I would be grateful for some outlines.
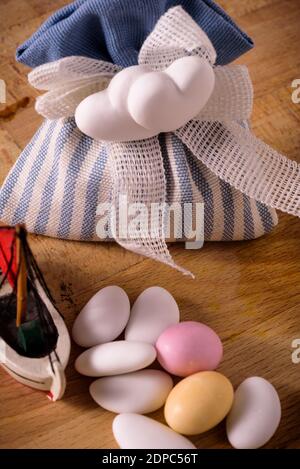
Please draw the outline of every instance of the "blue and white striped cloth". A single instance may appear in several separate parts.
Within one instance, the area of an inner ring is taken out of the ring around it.
[[[99,202],[110,202],[111,184],[107,152],[105,145],[86,136],[79,131],[73,119],[53,121],[45,121],[24,151],[9,174],[1,190],[0,197],[0,219],[11,225],[24,222],[30,232],[67,239],[80,240],[97,240],[96,229],[97,218],[96,211]],[[204,202],[205,240],[231,240],[252,239],[270,231],[277,222],[276,212],[237,191],[214,175],[207,167],[197,160],[174,134],[162,134],[160,138],[167,183],[167,203]]]

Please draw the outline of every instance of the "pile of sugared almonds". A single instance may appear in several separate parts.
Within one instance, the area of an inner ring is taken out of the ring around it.
[[[120,447],[124,449],[192,449],[196,447],[183,435],[197,435],[212,429],[226,417],[227,435],[232,447],[242,449],[259,448],[269,441],[278,427],[281,416],[280,400],[274,387],[262,377],[251,377],[242,382],[235,392],[231,383],[223,374],[215,371],[222,359],[223,349],[221,341],[217,334],[207,325],[194,321],[180,322],[180,313],[176,302],[170,293],[161,287],[150,287],[139,295],[130,312],[130,302],[124,290],[117,286],[107,286],[94,295],[79,314],[73,326],[73,339],[79,345],[88,349],[77,358],[75,365],[77,371],[83,375],[98,378],[90,385],[90,393],[95,402],[105,409],[118,414],[113,421],[113,433]],[[142,415],[156,411],[164,405],[165,425]],[[164,370],[147,368],[156,360]],[[174,386],[170,374],[184,378]],[[124,340],[115,340],[124,332]]]

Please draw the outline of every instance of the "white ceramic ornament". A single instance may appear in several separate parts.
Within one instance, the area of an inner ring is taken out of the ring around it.
[[[173,382],[170,376],[165,372],[158,370],[147,369],[127,374],[116,376],[101,378],[93,382],[90,387],[90,393],[95,402],[107,410],[117,413],[134,413],[143,414],[153,412],[157,410],[163,406],[173,386]]]
[[[280,422],[281,416],[281,404],[277,393],[274,387],[266,380],[260,377],[251,377],[242,382],[236,390],[232,408],[227,418],[226,426],[228,439],[233,447],[237,449],[256,449],[266,444],[274,434]]]
[[[96,377],[117,375],[132,372],[146,367],[152,363],[156,357],[156,352],[154,347],[149,344],[138,342],[116,341],[95,346],[83,352],[77,359],[75,363],[75,367],[78,372],[86,376]]]
[[[116,416],[113,422],[113,433],[116,440],[121,449],[195,449],[195,447],[188,439],[177,433],[168,427],[148,417],[131,413],[126,413]]]
[[[172,295],[162,287],[154,286],[149,288],[148,288],[139,295],[132,308],[130,318],[125,330],[125,339],[150,343],[154,345],[159,336],[166,328],[179,322],[180,313],[176,302]]]
[[[97,140],[108,141],[126,141],[146,139],[163,132],[174,131],[199,114],[206,104],[214,90],[215,78],[213,69],[207,60],[194,56],[181,58],[175,61],[165,71],[152,71],[147,65],[139,65],[126,68],[114,76],[107,88],[84,99],[78,106],[75,113],[76,124],[83,133]]]
[[[72,335],[75,342],[82,347],[91,347],[103,343],[109,342],[117,338],[124,329],[128,321],[130,313],[130,303],[126,292],[121,288],[117,286],[108,286],[97,292],[89,301],[81,311],[74,323],[72,331]]]

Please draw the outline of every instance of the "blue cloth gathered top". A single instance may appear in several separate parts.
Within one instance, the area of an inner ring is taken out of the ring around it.
[[[207,34],[214,45],[217,52],[217,63],[223,65],[232,61],[253,47],[253,42],[213,0],[77,0],[54,13],[28,40],[17,49],[17,60],[29,66],[33,67],[71,55],[79,55],[109,61],[125,67],[136,64],[139,51],[145,39],[153,29],[157,21],[169,8],[180,5],[188,12]]]

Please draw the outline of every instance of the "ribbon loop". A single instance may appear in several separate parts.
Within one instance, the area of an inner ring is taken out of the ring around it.
[[[36,111],[44,117],[51,120],[74,116],[76,108],[81,101],[90,95],[106,88],[112,76],[120,70],[119,66],[103,61],[96,60],[84,57],[71,56],[39,66],[29,73],[28,78],[31,85],[40,90],[45,90],[49,91],[36,99]]]
[[[251,115],[253,106],[253,88],[247,67],[236,65],[227,65],[229,66],[215,67],[215,86],[211,97],[205,107],[198,116],[195,117],[195,120],[208,121],[236,121],[241,122],[249,119]]]
[[[93,79],[90,81],[86,80],[80,85],[74,87],[74,83],[71,87],[67,85],[59,87],[50,91],[39,97],[36,100],[35,108],[38,113],[47,119],[53,120],[70,117],[74,116],[77,107],[81,101],[90,95],[106,88],[109,82],[110,78],[100,78],[97,80]]]
[[[212,66],[215,62],[216,58],[216,52],[211,42],[206,34],[183,8],[179,6],[170,9],[160,18],[152,32],[145,41],[140,51],[139,58],[139,64],[147,64],[154,70],[163,70],[173,63],[177,59],[190,55],[196,55],[207,60]]]
[[[52,90],[67,84],[71,86],[85,80],[89,80],[94,77],[105,76],[111,77],[121,69],[119,66],[108,62],[89,58],[81,56],[69,56],[56,61],[44,64],[32,70],[28,75],[29,83],[37,89],[42,90]]]

